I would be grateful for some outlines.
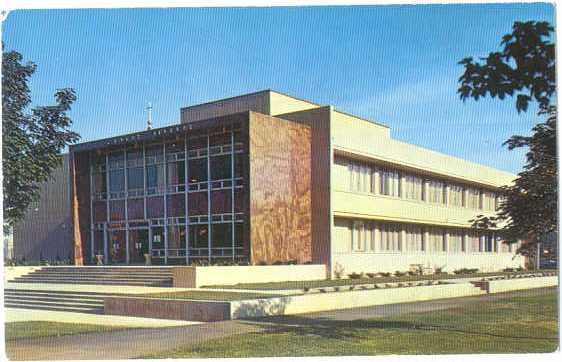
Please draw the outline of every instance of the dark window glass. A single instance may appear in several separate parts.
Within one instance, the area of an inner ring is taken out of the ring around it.
[[[189,248],[208,248],[208,225],[189,225]]]
[[[235,247],[243,247],[244,241],[244,224],[240,223],[236,223],[235,226]]]
[[[106,173],[104,172],[102,173],[95,173],[93,174],[94,186],[94,193],[103,193],[107,192],[107,186]]]
[[[211,179],[213,180],[230,179],[232,174],[231,171],[231,155],[224,155],[222,156],[217,156],[211,157],[210,162]]]
[[[188,171],[189,183],[195,183],[199,182],[208,181],[207,170],[207,161],[206,157],[201,159],[197,159],[189,160],[189,166]]]
[[[167,196],[167,217],[176,217],[185,216],[185,194],[174,194]]]
[[[234,157],[234,168],[235,176],[236,178],[241,177],[245,176],[244,175],[243,173],[244,171],[243,166],[244,168],[244,161],[243,156],[239,154],[235,154]]]
[[[154,163],[158,163],[163,162],[163,146],[161,145],[154,145],[156,146],[151,146],[146,148],[145,150],[146,162],[151,164]]]
[[[128,190],[144,189],[144,185],[143,168],[141,167],[136,167],[134,168],[130,168],[127,170],[127,174]]]
[[[168,184],[170,185],[174,185],[185,184],[185,163],[184,161],[180,161],[178,162],[174,162],[168,163],[167,168],[168,166]]]
[[[232,204],[231,200],[232,200],[231,190],[220,190],[216,191],[211,191],[211,212],[215,214],[232,213]]]
[[[106,201],[94,201],[93,206],[94,204],[94,222],[106,222],[107,220],[107,206]]]
[[[190,216],[199,215],[208,215],[208,205],[207,192],[195,192],[188,194],[188,211]]]
[[[148,188],[156,187],[165,185],[164,168],[163,163],[158,165],[150,165],[146,167],[147,187]]]
[[[199,149],[203,148],[207,148],[207,140],[206,136],[201,136],[203,137],[189,137],[188,140],[188,149],[191,150]]]
[[[214,146],[231,144],[231,134],[232,133],[228,132],[226,133],[214,134],[209,137],[209,143],[211,147]]]
[[[185,249],[185,226],[181,225],[168,225],[168,249]],[[175,253],[172,255],[176,255]]]
[[[124,169],[119,169],[121,170],[111,170],[109,173],[109,182],[110,192],[117,192],[124,191],[125,187]]]
[[[163,197],[157,196],[155,197],[148,197],[147,200],[147,218],[160,218],[164,217],[164,201]]]
[[[124,200],[117,200],[113,201],[110,201],[110,220],[113,221],[121,221],[125,219],[125,204]]]
[[[185,152],[184,143],[180,141],[179,142],[175,142],[167,144],[166,147],[166,151],[167,155],[170,154],[179,153],[183,153]]]
[[[124,166],[124,153],[122,152],[115,152],[117,153],[113,153],[109,154],[108,158],[109,168],[113,169],[118,168],[123,168]]]
[[[494,241],[491,235],[486,235],[485,238],[485,252],[493,252],[493,247]]]
[[[128,219],[131,220],[140,219],[144,219],[144,203],[142,198],[138,198],[134,199],[128,199],[127,207],[128,215]]]
[[[212,224],[212,231],[211,235],[212,239],[212,248],[232,248],[232,225],[229,223],[220,223],[218,224]]]

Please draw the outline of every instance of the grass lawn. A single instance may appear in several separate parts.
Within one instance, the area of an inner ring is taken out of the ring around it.
[[[254,357],[287,356],[371,355],[390,354],[426,354],[554,352],[558,345],[557,304],[557,288],[551,288],[542,295],[529,297],[516,297],[494,301],[488,301],[460,308],[357,321],[312,320],[304,316],[287,316],[284,324],[264,327],[265,331],[222,338],[175,350],[143,357],[150,358]]]
[[[532,272],[500,272],[482,273],[460,274],[442,274],[406,276],[398,277],[394,276],[369,278],[351,279],[338,279],[324,280],[302,281],[277,282],[265,283],[242,283],[234,285],[223,285],[203,286],[202,288],[246,289],[253,290],[278,290],[293,289],[316,288],[351,285],[360,284],[385,283],[410,281],[433,280],[483,277],[520,274],[527,274]]]
[[[197,290],[197,291],[166,292],[135,295],[135,297],[143,297],[156,298],[175,299],[202,300],[209,300],[228,301],[260,298],[275,297],[279,295],[270,294],[241,292],[231,292]]]
[[[5,336],[6,340],[13,340],[25,338],[32,338],[52,336],[58,336],[83,333],[98,332],[102,332],[125,328],[121,327],[114,327],[89,324],[65,323],[58,322],[38,321],[24,321],[22,322],[13,322],[5,323]]]

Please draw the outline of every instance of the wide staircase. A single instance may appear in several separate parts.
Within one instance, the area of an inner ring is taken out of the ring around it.
[[[34,290],[14,289],[4,289],[4,306],[7,308],[17,308],[34,309],[56,311],[103,314],[104,297],[113,295],[108,293],[86,292],[62,291]]]
[[[75,284],[113,285],[134,286],[149,286],[168,287],[172,285],[173,276],[171,268],[163,267],[96,267],[44,267],[9,281],[15,283],[42,283]]]

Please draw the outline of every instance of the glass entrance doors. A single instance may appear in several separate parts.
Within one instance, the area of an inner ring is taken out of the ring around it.
[[[149,253],[149,231],[147,227],[142,229],[133,229],[129,230],[129,260],[131,264],[145,263],[145,257],[144,255]]]
[[[109,263],[126,263],[126,230],[120,229],[108,229],[109,259]]]

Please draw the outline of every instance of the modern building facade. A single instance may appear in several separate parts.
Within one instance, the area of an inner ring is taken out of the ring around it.
[[[246,260],[252,264],[286,262],[326,264],[330,273],[344,269],[345,273],[408,270],[413,264],[453,270],[464,267],[495,270],[522,265],[524,260],[514,255],[515,247],[505,245],[490,232],[472,230],[470,220],[480,214],[493,215],[500,201],[499,188],[513,181],[514,175],[392,139],[388,127],[341,112],[330,106],[323,106],[267,90],[223,100],[181,108],[181,124],[75,145],[70,148],[70,209],[75,263],[92,264],[99,254],[108,263],[143,263],[148,253],[154,263],[185,264],[223,260]]]

